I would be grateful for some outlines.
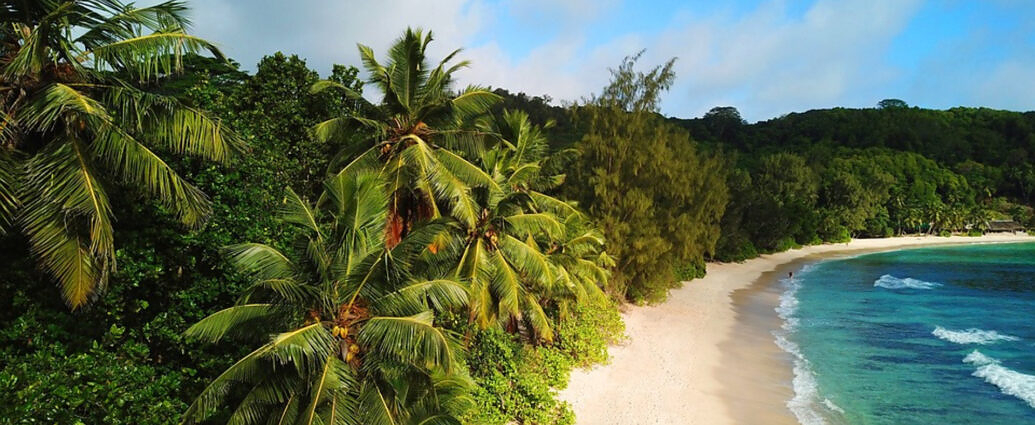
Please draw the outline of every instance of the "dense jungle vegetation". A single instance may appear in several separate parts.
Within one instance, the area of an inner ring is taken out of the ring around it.
[[[409,29],[384,53],[358,44],[362,63],[315,71],[296,55],[272,52],[247,73],[206,41],[186,33],[185,5],[175,1],[138,9],[116,0],[3,2],[0,53],[0,269],[0,424],[337,423],[572,424],[571,410],[553,396],[572,368],[607,361],[607,346],[623,337],[619,303],[661,300],[678,282],[703,275],[706,261],[735,261],[804,244],[911,233],[981,232],[991,219],[1011,219],[1033,227],[1035,114],[964,108],[936,112],[886,100],[876,108],[811,111],[748,125],[732,107],[718,107],[698,119],[667,119],[659,114],[659,103],[675,77],[671,61],[640,72],[635,54],[612,69],[612,81],[598,94],[562,108],[545,98],[454,83],[467,64],[459,51],[441,58],[425,56],[432,33]]]

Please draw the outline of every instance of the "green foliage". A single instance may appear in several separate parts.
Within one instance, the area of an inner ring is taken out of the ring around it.
[[[185,409],[187,404],[169,395],[179,393],[178,387],[194,373],[193,369],[170,370],[147,363],[149,353],[147,345],[131,341],[124,344],[120,341],[124,329],[114,327],[103,337],[104,343],[96,342],[84,351],[70,352],[60,344],[39,345],[29,354],[5,365],[0,372],[0,423],[10,424],[31,423],[81,423],[89,417],[106,424],[165,424]]]
[[[469,351],[469,368],[477,386],[473,392],[476,407],[470,410],[465,418],[468,424],[504,424],[513,421],[522,424],[573,424],[574,417],[569,407],[555,399],[555,390],[565,388],[572,368],[607,362],[608,357],[607,348],[624,339],[624,325],[614,304],[579,304],[568,319],[559,321],[556,328],[557,337],[552,344],[536,346],[521,345],[520,340],[497,329],[489,329],[477,333]]]
[[[524,346],[514,337],[499,330],[491,329],[478,333],[470,349],[470,371],[478,387],[473,393],[475,405],[464,419],[465,422],[492,425],[508,423],[515,420],[520,424],[574,424],[574,417],[569,406],[556,400],[552,385],[564,381],[571,366],[570,360],[549,348]]]
[[[688,263],[681,266],[677,266],[674,271],[675,277],[680,281],[688,281],[693,279],[702,278],[706,275],[706,265],[702,262],[700,263]]]
[[[727,181],[733,196],[723,218],[723,233],[719,241],[716,258],[726,261],[742,261],[753,246],[764,252],[778,251],[804,244],[847,241],[854,237],[886,237],[898,234],[919,233],[963,232],[970,226],[984,227],[990,209],[1010,210],[1006,204],[995,206],[990,199],[978,204],[979,195],[965,177],[918,154],[891,151],[886,149],[830,149],[820,146],[803,150],[800,154],[784,153],[768,154],[756,159],[751,154],[742,154],[737,169],[731,172]]]
[[[702,152],[684,131],[666,124],[655,114],[660,94],[670,85],[673,77],[671,61],[646,73],[637,73],[633,68],[637,57],[630,57],[612,72],[613,80],[601,96],[576,109],[576,118],[587,133],[576,145],[580,153],[569,173],[563,192],[578,202],[601,228],[607,240],[623,241],[613,245],[610,253],[618,260],[610,291],[636,301],[659,301],[677,283],[672,264],[700,263],[713,253],[719,234],[719,222],[727,201],[724,163],[718,156]]]
[[[617,307],[614,303],[598,304],[579,304],[569,319],[559,321],[557,328],[558,338],[554,346],[568,357],[576,367],[588,367],[595,364],[608,363],[608,348],[612,345],[622,342],[625,338],[625,327]]]
[[[5,89],[0,99],[4,110],[0,135],[0,230],[16,227],[23,233],[38,263],[61,286],[61,295],[72,309],[84,307],[108,282],[116,263],[114,198],[127,189],[154,200],[186,226],[197,229],[210,215],[213,207],[203,192],[186,180],[163,159],[162,153],[174,153],[224,163],[242,148],[237,138],[217,119],[172,97],[156,92],[153,86],[163,78],[183,72],[182,55],[207,51],[221,59],[221,53],[206,41],[186,34],[185,8],[175,1],[139,9],[121,2],[47,2],[7,4],[3,15],[4,55],[0,78]]]

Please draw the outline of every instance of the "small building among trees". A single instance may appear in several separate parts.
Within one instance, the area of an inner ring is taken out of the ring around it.
[[[1022,232],[1025,230],[1024,226],[1017,222],[1013,220],[990,220],[987,224],[988,232]]]

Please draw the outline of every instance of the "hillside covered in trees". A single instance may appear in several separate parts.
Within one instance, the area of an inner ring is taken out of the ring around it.
[[[140,9],[118,2],[43,2],[5,4],[0,97],[5,111],[0,135],[0,357],[0,423],[137,424],[200,423],[429,423],[525,424],[572,423],[570,408],[553,398],[573,367],[605,362],[608,345],[623,338],[618,303],[659,301],[679,282],[703,275],[707,260],[735,261],[804,244],[914,233],[980,232],[994,219],[1016,220],[1031,228],[1035,187],[1035,114],[978,109],[924,110],[889,101],[874,109],[811,111],[748,125],[733,108],[717,108],[698,119],[665,119],[658,106],[675,78],[671,61],[644,70],[635,54],[612,68],[612,80],[600,93],[572,105],[480,86],[459,87],[454,76],[469,65],[457,56],[426,57],[431,32],[408,30],[384,53],[359,45],[361,63],[314,71],[296,54],[272,52],[247,73],[210,43],[186,33],[183,4],[174,1]]]
[[[977,108],[956,108],[945,111],[909,107],[901,100],[887,99],[874,108],[815,110],[751,124],[744,122],[734,107],[716,107],[698,119],[669,119],[673,123],[687,129],[699,142],[727,152],[732,165],[728,183],[733,198],[723,219],[723,234],[718,252],[720,259],[744,259],[757,253],[798,244],[913,233],[983,232],[991,220],[1013,220],[1032,228],[1032,204],[1035,199],[1035,170],[1032,156],[1035,151],[1035,114]]]

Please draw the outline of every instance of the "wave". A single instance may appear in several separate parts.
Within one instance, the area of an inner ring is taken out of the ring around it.
[[[962,330],[952,330],[946,329],[937,325],[932,334],[940,339],[958,344],[980,344],[984,345],[991,344],[1001,341],[1018,341],[1020,338],[1013,336],[999,333],[993,330],[984,330],[973,328]]]
[[[886,274],[885,274],[874,282],[874,286],[889,289],[932,289],[941,286],[941,283],[929,282],[911,278],[899,278]]]
[[[844,411],[830,400],[820,395],[818,383],[809,363],[797,344],[789,339],[790,334],[797,328],[799,321],[794,315],[798,308],[799,302],[796,295],[801,286],[800,280],[793,278],[781,280],[788,287],[780,297],[780,302],[776,310],[779,316],[784,322],[781,330],[772,332],[776,343],[781,349],[793,356],[793,375],[792,384],[794,391],[794,397],[787,402],[787,406],[802,425],[822,425],[827,424],[826,418],[835,412],[843,415]],[[828,411],[824,412],[824,406]]]
[[[971,375],[982,378],[987,382],[997,386],[1002,393],[1016,397],[1024,401],[1031,407],[1035,409],[1035,375],[1027,375],[1002,366],[998,360],[987,356],[975,350],[964,358],[963,362],[972,364],[978,368]]]

